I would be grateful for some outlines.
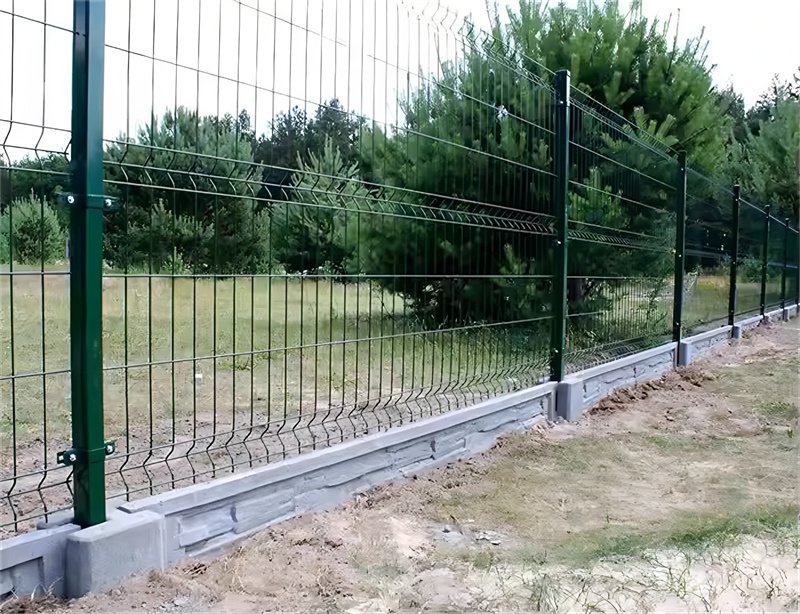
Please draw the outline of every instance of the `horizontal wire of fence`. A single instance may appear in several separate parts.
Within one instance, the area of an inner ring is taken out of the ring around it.
[[[105,496],[117,502],[181,487],[439,414],[656,346],[674,338],[676,311],[687,334],[797,300],[797,231],[789,224],[692,169],[681,171],[673,150],[651,126],[626,120],[574,87],[559,91],[555,75],[510,44],[440,11],[416,11],[393,0],[271,3],[254,0],[91,3],[105,8],[102,126],[102,162],[77,161],[71,156],[77,134],[66,95],[87,65],[72,66],[73,45],[88,34],[73,25],[72,3],[18,2],[0,10],[0,40],[8,40],[9,89],[0,105],[0,434],[9,445],[0,470],[0,531],[25,531],[38,519],[72,506],[76,491],[86,487],[81,458],[74,469],[56,461],[56,453],[73,450],[75,418],[87,418],[71,379],[84,357],[75,352],[74,315],[92,297],[73,294],[76,255],[89,252],[68,240],[80,213],[75,172],[102,172],[103,232],[79,240],[97,242],[97,306],[102,312],[102,431],[117,448],[105,461]],[[678,215],[685,180],[685,225]]]

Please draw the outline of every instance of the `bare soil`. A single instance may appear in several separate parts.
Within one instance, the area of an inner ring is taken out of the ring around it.
[[[491,452],[399,483],[375,489],[332,511],[305,515],[264,531],[214,561],[189,561],[173,569],[135,578],[106,593],[68,602],[53,600],[8,602],[2,612],[220,612],[575,611],[797,611],[800,601],[800,532],[798,528],[798,380],[798,320],[787,324],[765,327],[740,342],[718,348],[692,366],[611,395],[574,424],[557,424],[504,438]]]

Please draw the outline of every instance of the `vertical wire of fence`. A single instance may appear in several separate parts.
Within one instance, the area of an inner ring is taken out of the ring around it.
[[[439,9],[416,10],[390,0],[264,2],[259,0],[73,2],[16,2],[0,10],[0,40],[10,41],[8,90],[0,99],[0,434],[10,451],[0,466],[0,531],[27,531],[37,519],[76,505],[83,525],[101,521],[97,499],[130,499],[189,485],[442,413],[597,365],[739,317],[791,303],[798,292],[797,230],[743,194],[736,212],[731,188],[678,165],[677,153],[656,134],[614,113],[511,46]],[[79,25],[87,5],[104,6],[104,39],[92,54],[79,54],[90,37]],[[87,325],[102,326],[102,355],[76,339]],[[91,70],[104,78],[104,95],[86,99]],[[86,385],[102,380],[102,404],[85,394]],[[78,231],[102,212],[102,233]],[[117,447],[106,457],[105,441]]]

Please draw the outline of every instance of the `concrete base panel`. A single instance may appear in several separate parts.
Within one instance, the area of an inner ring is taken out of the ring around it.
[[[7,539],[0,542],[0,601],[10,596],[25,597],[34,597],[48,594],[63,595],[65,591],[65,555],[66,543],[69,536],[80,530],[79,526],[72,524],[64,524],[57,527],[49,528]]]
[[[719,328],[683,339],[679,344],[677,366],[687,366],[699,356],[713,347],[720,343],[728,342],[732,337],[733,332],[731,326],[724,326]]]
[[[224,549],[252,533],[278,522],[305,512],[325,509],[347,500],[357,493],[392,480],[409,477],[419,472],[485,451],[502,435],[527,428],[544,419],[553,411],[556,384],[548,383],[466,408],[306,454],[248,472],[181,489],[122,505],[119,510],[134,514],[148,511],[164,518],[166,530],[164,553],[168,565],[187,557],[205,557]]]
[[[615,390],[657,377],[675,367],[677,343],[670,343],[573,374],[558,383],[556,398],[556,406],[557,416],[568,421],[577,420],[585,409],[593,405]]]

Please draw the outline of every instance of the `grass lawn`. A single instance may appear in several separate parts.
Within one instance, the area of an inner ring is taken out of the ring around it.
[[[107,464],[110,494],[142,488],[151,493],[241,466],[247,466],[441,412],[536,383],[547,376],[549,335],[547,320],[426,330],[413,316],[403,299],[367,282],[343,285],[321,277],[278,276],[207,278],[107,274],[103,281],[104,420],[106,437],[118,442],[118,454]],[[16,275],[0,274],[0,433],[18,454],[4,457],[0,482],[27,500],[23,516],[44,508],[37,492],[40,478],[53,487],[49,510],[70,500],[65,473],[53,472],[55,453],[70,445],[69,302],[68,276],[62,271],[19,271]],[[584,334],[573,333],[568,342],[574,369],[660,343],[669,328],[671,301],[667,296],[653,307],[641,280],[616,287],[610,295],[611,306]],[[685,306],[688,320],[705,321],[727,303],[727,280],[712,278],[699,283]],[[12,481],[14,476],[30,474],[27,487]]]

